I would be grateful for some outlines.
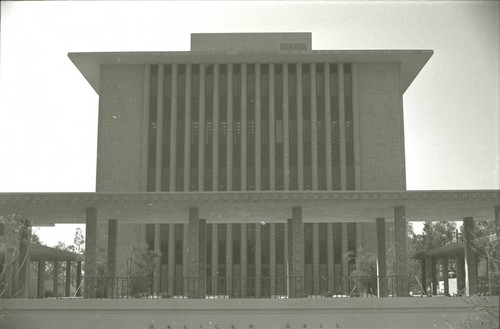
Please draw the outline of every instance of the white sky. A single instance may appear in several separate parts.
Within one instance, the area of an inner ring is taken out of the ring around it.
[[[500,113],[499,106],[500,2],[460,1],[431,2],[373,1],[216,2],[212,1],[193,2],[113,1],[12,2],[1,2],[0,70],[0,192],[95,192],[98,96],[66,56],[68,52],[114,51],[189,50],[190,32],[313,32],[313,49],[432,49],[435,53],[404,95],[407,189],[500,189]],[[44,240],[63,240],[72,241],[75,230],[66,228],[57,233],[42,233]]]

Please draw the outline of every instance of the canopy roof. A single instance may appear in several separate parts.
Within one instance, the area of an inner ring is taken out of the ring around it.
[[[226,51],[188,51],[166,52],[90,52],[68,53],[69,58],[80,71],[98,94],[100,93],[100,65],[152,64],[189,63],[253,63],[257,62],[264,63],[328,62],[370,62],[401,63],[401,71],[400,90],[403,94],[432,55],[433,50],[313,50],[311,51],[243,51],[234,52]]]
[[[204,218],[211,222],[227,223],[242,222],[285,222],[291,215],[291,207],[302,206],[303,222],[374,222],[376,218],[385,218],[391,221],[394,217],[394,206],[404,206],[407,221],[457,221],[469,216],[479,220],[494,220],[494,207],[500,204],[500,190],[472,190],[470,191],[346,191],[342,192],[312,191],[297,192],[293,191],[229,192],[158,192],[122,193],[0,193],[0,207],[4,214],[17,214],[31,220],[34,226],[51,225],[58,223],[85,223],[86,207],[97,208],[98,220],[116,219],[125,222],[141,223],[188,222],[188,207],[199,207],[199,218]]]

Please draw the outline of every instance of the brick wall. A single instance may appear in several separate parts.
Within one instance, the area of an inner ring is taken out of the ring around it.
[[[358,93],[360,148],[361,190],[402,190],[406,189],[405,178],[404,130],[402,97],[400,93],[399,85],[400,63],[358,63]]]
[[[98,137],[97,180],[96,192],[136,192],[141,190],[141,176],[143,120],[144,65],[103,65],[101,69],[101,88],[99,110]]]

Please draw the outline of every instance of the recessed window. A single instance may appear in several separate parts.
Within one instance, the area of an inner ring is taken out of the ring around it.
[[[293,44],[291,43],[281,43],[280,46],[280,50],[293,50]]]

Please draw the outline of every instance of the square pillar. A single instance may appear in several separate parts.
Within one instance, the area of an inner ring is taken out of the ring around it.
[[[108,278],[107,293],[107,298],[115,298],[116,288],[115,290],[116,285],[115,281],[116,273],[116,263],[117,241],[117,220],[111,218],[108,222],[108,239],[107,262],[107,274]]]
[[[275,223],[267,224],[268,225],[270,225],[270,263],[269,279],[270,281],[270,293],[271,297],[276,294],[276,225]]]
[[[152,287],[153,289],[152,294],[156,295],[160,294],[161,290],[161,257],[154,257],[153,263],[154,261],[153,274],[153,283]],[[160,224],[154,224],[154,250],[159,256],[161,253],[161,228]]]
[[[64,296],[66,297],[70,297],[71,279],[71,261],[67,260],[69,261],[66,261],[65,280],[65,292]]]
[[[424,257],[422,257],[421,260],[421,282],[422,288],[421,286],[422,291],[421,294],[423,295],[427,295],[427,259]]]
[[[206,256],[205,252],[206,248],[206,219],[199,219],[199,209],[196,207],[191,207],[189,211],[188,238],[188,256],[187,260],[188,272],[188,298],[204,298],[205,294],[205,280],[206,260]]]
[[[255,261],[254,259],[255,269],[254,281],[255,287],[255,297],[257,298],[261,297],[262,279],[262,270],[261,247],[261,224],[257,223],[255,226]]]
[[[317,223],[313,223],[313,237],[312,241],[313,245],[313,294],[317,296],[320,292],[320,282],[321,274],[320,276],[319,249],[319,224]]]
[[[28,298],[28,289],[29,275],[30,263],[29,248],[31,236],[31,222],[28,220],[22,220],[20,230],[20,242],[18,260],[17,260],[19,268],[18,280],[17,289],[15,297],[20,298]]]
[[[39,261],[38,262],[38,267],[37,286],[37,298],[42,298],[44,297],[45,289],[45,274],[46,262],[45,260],[41,260]]]
[[[495,231],[497,240],[496,249],[496,255],[497,261],[500,257],[500,205],[496,205],[494,210],[495,214]],[[498,284],[495,289],[497,290],[492,292],[494,293],[492,294],[497,294],[497,296],[500,292]],[[496,266],[496,270],[497,272],[500,270],[499,265],[497,262]],[[490,289],[495,288],[490,286]],[[495,278],[495,276],[492,277]]]
[[[461,254],[456,254],[455,258],[456,262],[457,274],[456,272],[457,282],[457,290],[458,294],[464,293],[465,285],[465,274],[464,259],[463,254],[459,253]]]
[[[241,224],[241,228],[240,257],[240,270],[241,286],[240,284],[241,290],[239,296],[243,297],[247,297],[247,284],[248,280],[247,275],[247,239],[248,241],[247,232],[247,224],[243,223]]]
[[[385,218],[377,218],[376,221],[377,243],[377,269],[378,291],[378,297],[388,297],[387,267],[386,260],[386,249],[385,226]]]
[[[346,280],[350,273],[349,272],[349,265],[348,248],[348,231],[347,227],[348,227],[347,223],[341,223],[341,258],[342,282],[347,282]]]
[[[398,286],[397,293],[398,297],[403,297],[408,296],[408,284],[406,275],[407,273],[407,262],[406,241],[407,237],[406,230],[407,222],[406,224],[405,210],[405,206],[396,206],[394,209],[395,235],[396,262],[395,266],[395,270],[397,277]]]
[[[225,272],[226,280],[226,294],[230,296],[232,296],[232,290],[233,270],[232,272],[233,266],[233,249],[232,251],[233,244],[232,229],[232,225],[233,224],[229,223],[226,226],[226,274]]]
[[[475,252],[474,237],[474,225],[472,217],[468,217],[463,219],[464,244],[465,260],[465,274],[466,278],[465,282],[466,288],[466,295],[470,295],[475,293],[477,289],[477,282],[478,278],[477,271],[477,257]]]
[[[90,207],[86,209],[86,225],[85,248],[85,274],[84,297],[87,298],[94,298],[95,296],[96,265],[97,249],[97,209]]]
[[[334,283],[334,243],[333,234],[334,236],[333,227],[333,223],[327,223],[327,270],[328,284],[328,288],[329,292],[333,294],[335,290]]]
[[[447,259],[446,257],[442,259],[443,276],[444,286],[444,294],[445,296],[449,296],[449,285],[448,266],[448,257]]]
[[[82,268],[81,261],[79,261],[77,262],[76,279],[76,288],[77,286],[76,296],[79,297],[82,295],[82,287],[81,289],[82,281]]]
[[[433,257],[431,260],[431,268],[432,286],[432,295],[437,295],[437,289],[438,283],[436,269],[437,265],[436,263],[436,259]]]
[[[59,261],[55,260],[53,264],[53,292],[55,297],[59,297],[59,274],[60,266]]]
[[[288,262],[289,284],[289,298],[298,298],[302,297],[303,290],[304,270],[304,239],[303,234],[302,211],[302,207],[292,207],[292,218],[288,220]]]

